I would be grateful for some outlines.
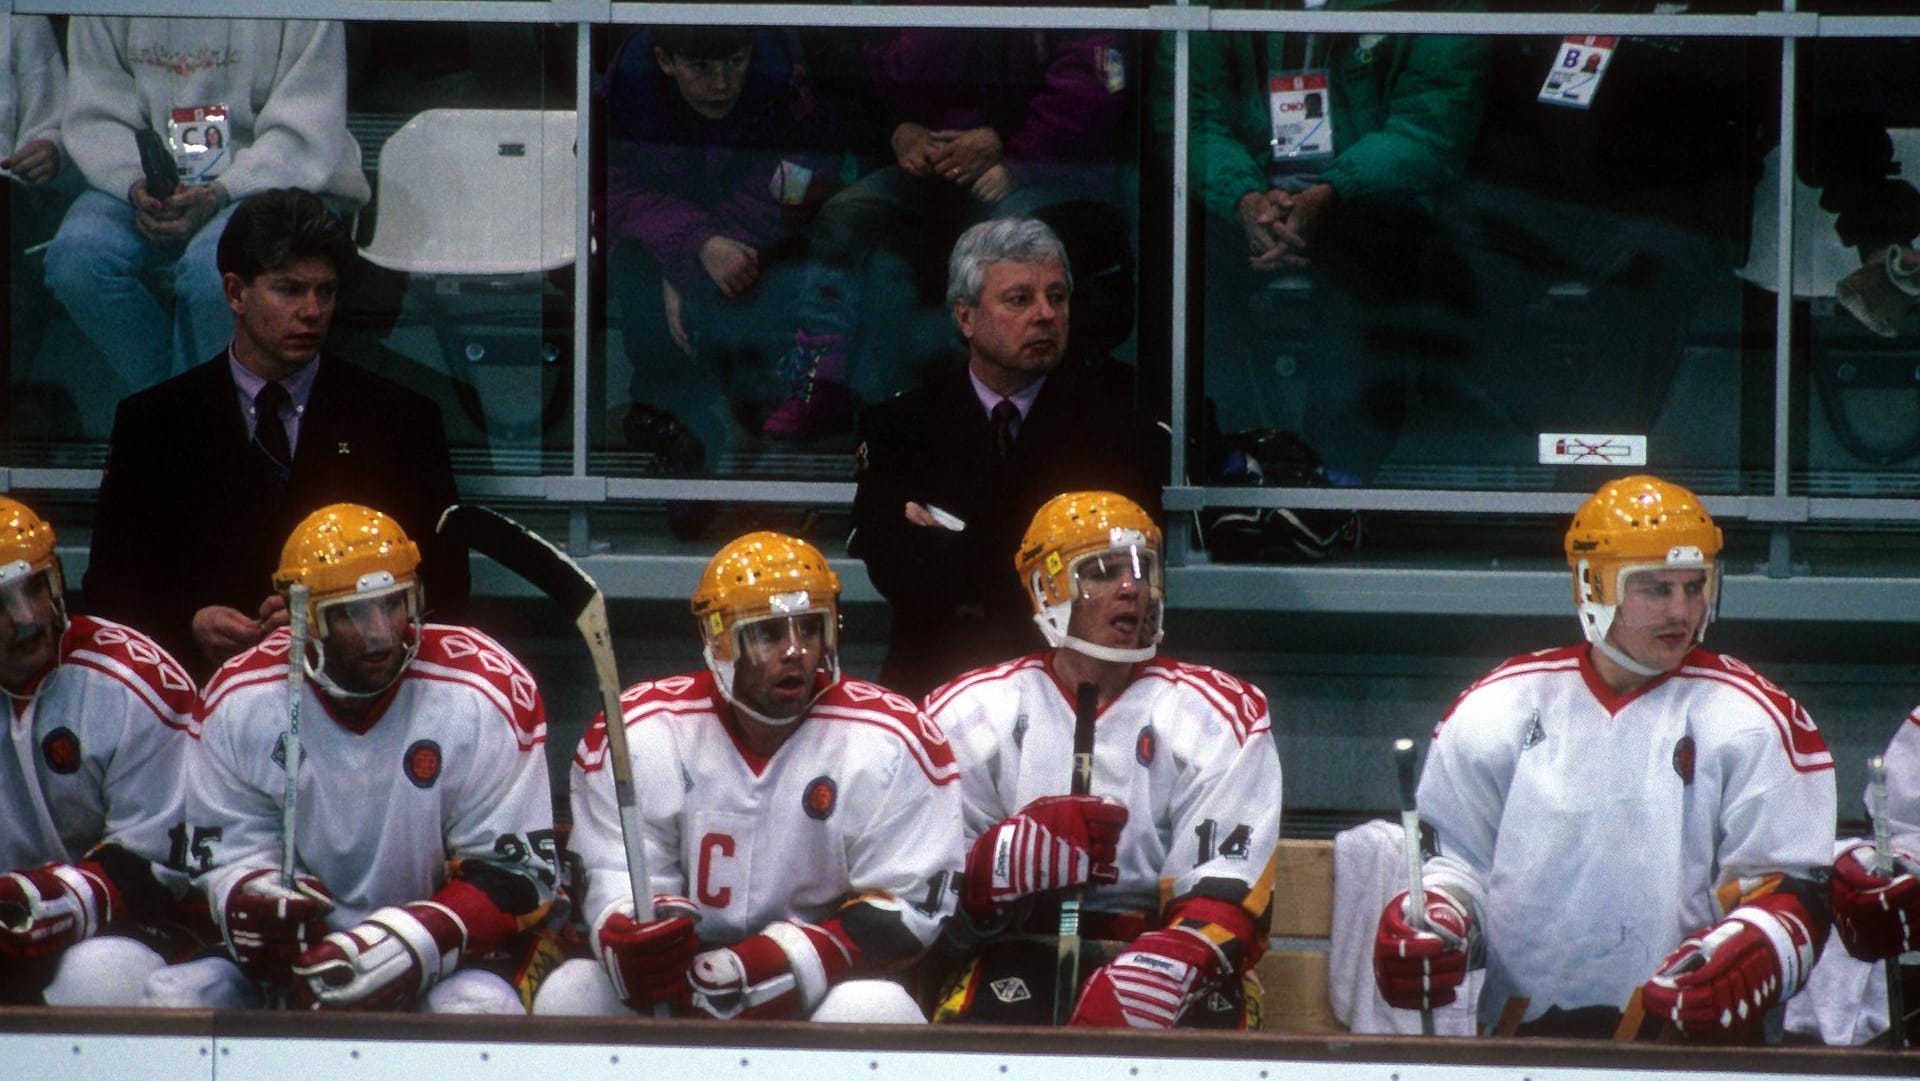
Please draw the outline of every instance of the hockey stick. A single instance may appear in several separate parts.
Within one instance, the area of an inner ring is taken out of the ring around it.
[[[1408,877],[1407,923],[1416,931],[1429,931],[1425,913],[1426,905],[1422,875],[1421,828],[1416,801],[1417,773],[1417,753],[1413,739],[1401,738],[1393,742],[1393,753],[1396,766]],[[1432,1006],[1423,1006],[1420,1011],[1422,1036],[1431,1036],[1436,1033]]]
[[[457,504],[443,512],[436,531],[488,557],[529,582],[566,612],[580,631],[592,660],[604,717],[616,799],[636,922],[646,922],[654,917],[631,764],[604,596],[595,582],[578,564],[543,538],[518,523],[485,507]]]
[[[1080,938],[1079,927],[1083,888],[1075,888],[1062,898],[1059,909],[1057,968],[1053,1010],[1053,1024],[1057,1026],[1070,1016],[1079,981]],[[1072,765],[1069,791],[1074,795],[1088,795],[1091,789],[1094,730],[1098,707],[1098,689],[1092,682],[1081,682],[1076,691]]]
[[[289,631],[287,697],[287,730],[283,747],[285,776],[281,822],[282,840],[280,876],[282,885],[290,890],[296,889],[296,859],[297,791],[300,754],[300,719],[305,687],[305,668],[309,629],[308,625],[309,585],[295,583],[288,588]]]
[[[1868,798],[1876,851],[1874,873],[1889,878],[1897,874],[1898,868],[1891,850],[1890,825],[1888,818],[1885,760],[1883,756],[1875,755],[1868,760],[1869,779]],[[1904,1045],[1905,1013],[1901,963],[1899,953],[1884,960],[1889,1024],[1888,1037],[1890,1049],[1899,1050]]]

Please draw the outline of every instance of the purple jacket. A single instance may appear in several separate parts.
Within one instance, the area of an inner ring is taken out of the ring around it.
[[[1089,31],[905,29],[869,47],[868,54],[883,99],[893,105],[893,123],[914,122],[936,130],[991,126],[1006,146],[1005,163],[1023,185],[1050,179],[1066,183],[1110,180],[1119,155],[1118,136],[1136,72],[1117,31]]]
[[[697,256],[706,239],[722,234],[766,253],[799,238],[812,212],[812,205],[782,205],[773,189],[783,161],[804,167],[819,175],[832,171],[835,157],[824,150],[825,110],[811,92],[795,38],[762,30],[754,35],[752,59],[741,96],[731,113],[720,121],[705,120],[685,105],[672,81],[654,62],[650,31],[631,38],[611,67],[601,94],[609,121],[607,217],[614,238],[642,243],[677,290],[704,289],[712,285]]]

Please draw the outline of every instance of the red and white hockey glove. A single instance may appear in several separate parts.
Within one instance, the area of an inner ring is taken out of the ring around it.
[[[1895,850],[1895,873],[1887,877],[1872,870],[1877,857],[1874,845],[1862,843],[1845,849],[1836,860],[1830,882],[1830,893],[1834,926],[1849,953],[1864,961],[1878,961],[1920,948],[1920,873],[1920,858]]]
[[[99,865],[90,861],[77,864],[49,864],[38,868],[19,870],[0,876],[0,957],[17,960],[45,958],[98,933],[113,917],[119,907],[117,891]]]
[[[1442,890],[1427,887],[1424,892],[1427,930],[1416,930],[1407,922],[1408,893],[1402,891],[1389,902],[1379,918],[1374,949],[1374,975],[1382,1000],[1399,1009],[1433,1009],[1452,1003],[1467,974],[1473,926],[1466,907]]]
[[[724,1020],[739,1017],[750,1019],[806,1018],[817,1008],[830,988],[850,970],[853,958],[841,941],[821,926],[793,921],[779,921],[769,925],[762,933],[728,947],[705,951],[696,956],[689,971],[693,1006],[710,1016]]]
[[[1117,880],[1116,845],[1129,815],[1125,806],[1113,800],[1084,794],[1041,797],[981,834],[972,845],[967,861],[962,901],[968,914],[981,923],[997,917],[1000,907],[1024,897],[1046,891]]]
[[[1641,1000],[1647,1014],[1670,1022],[1680,1033],[1747,1043],[1759,1037],[1767,1010],[1790,997],[1802,986],[1816,959],[1816,942],[1799,901],[1774,893],[1731,911],[1725,919],[1685,939],[1665,960],[1642,989]]]
[[[642,1013],[650,1012],[655,1005],[685,997],[690,988],[686,974],[700,945],[693,929],[699,912],[693,902],[683,897],[655,893],[653,899],[655,918],[644,922],[635,921],[631,899],[609,906],[596,922],[593,938],[595,949],[619,997],[629,1008]]]
[[[293,962],[293,1003],[301,1008],[371,1011],[411,1011],[431,985],[455,971],[468,938],[465,926],[452,909],[436,901],[421,901],[402,906],[377,909],[353,928],[329,934]]]
[[[1177,927],[1144,933],[1131,942],[1128,949],[1093,974],[1083,989],[1068,1024],[1076,1026],[1166,1029],[1174,1026],[1197,996],[1231,969],[1226,957],[1215,945],[1196,931]]]
[[[249,872],[229,890],[223,910],[227,949],[247,977],[256,983],[285,987],[293,960],[328,933],[327,915],[335,907],[327,890],[317,879],[299,875],[293,887],[283,885],[277,871],[265,869]]]

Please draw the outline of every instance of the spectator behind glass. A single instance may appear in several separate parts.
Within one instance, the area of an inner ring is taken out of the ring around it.
[[[826,109],[811,90],[798,39],[792,31],[666,26],[640,32],[620,50],[602,91],[609,120],[607,214],[615,238],[614,287],[625,315],[624,345],[634,370],[625,433],[633,447],[669,457],[668,466],[697,466],[704,453],[680,434],[689,426],[715,458],[737,432],[732,413],[765,413],[773,404],[770,358],[782,347],[786,308],[798,284],[786,276],[804,252],[806,225],[837,177],[837,158],[825,150]]]
[[[242,199],[219,239],[218,253],[232,345],[192,370],[123,400],[117,411],[97,508],[84,592],[86,609],[145,628],[199,679],[288,621],[283,600],[269,589],[283,540],[307,513],[327,504],[363,499],[376,503],[419,542],[429,614],[451,620],[468,597],[466,552],[441,540],[435,530],[441,511],[458,499],[439,412],[431,400],[323,351],[342,274],[356,257],[346,226],[316,195],[295,189],[275,189]]]
[[[215,258],[216,243],[236,200],[273,187],[297,186],[319,193],[337,212],[357,209],[370,195],[357,145],[346,129],[344,29],[336,22],[152,18],[74,17],[69,26],[69,94],[63,125],[70,154],[89,185],[68,213],[47,255],[46,281],[80,330],[123,376],[131,390],[143,389],[212,355],[228,337],[231,324]],[[149,128],[163,139],[180,172],[180,187],[165,199],[149,192],[134,136]],[[154,292],[150,274],[172,267],[173,314]]]
[[[912,28],[872,43],[867,51],[881,98],[890,108],[892,162],[830,199],[815,222],[807,279],[796,312],[794,346],[781,365],[787,398],[765,419],[760,432],[771,439],[797,441],[843,432],[852,417],[855,354],[905,349],[911,329],[877,344],[860,342],[863,281],[937,281],[940,256],[965,226],[989,218],[1026,216],[1045,206],[1075,199],[1113,200],[1116,141],[1127,106],[1131,66],[1118,34],[1110,31],[985,31]],[[893,393],[924,369],[926,357],[896,356],[859,381],[871,398]]]
[[[60,117],[67,77],[54,31],[46,17],[0,12],[0,52],[7,64],[4,79],[0,79],[0,229],[5,229],[11,283],[6,289],[8,348],[0,351],[0,389],[12,393],[12,357],[32,357],[37,350],[47,304],[36,273],[28,271],[27,252],[49,239],[73,195],[74,171],[66,168],[61,142]],[[8,423],[0,420],[0,440],[8,435]]]
[[[1191,169],[1205,212],[1204,287],[1207,383],[1225,431],[1270,426],[1282,419],[1261,401],[1274,392],[1256,359],[1270,354],[1259,345],[1274,334],[1247,326],[1249,298],[1281,273],[1311,274],[1316,315],[1308,366],[1305,433],[1331,469],[1360,481],[1370,478],[1391,450],[1405,415],[1407,386],[1418,362],[1444,354],[1448,347],[1416,331],[1414,301],[1434,294],[1447,275],[1435,267],[1434,209],[1461,175],[1481,119],[1487,49],[1484,40],[1445,35],[1211,33],[1192,37]],[[1484,0],[1305,0],[1304,7],[1333,11],[1482,11]],[[1164,76],[1151,95],[1150,117],[1155,145],[1171,145],[1173,36],[1165,35],[1155,69]],[[1278,104],[1317,124],[1286,130],[1271,121]],[[1268,91],[1270,77],[1303,76],[1287,98]],[[1252,8],[1300,8],[1302,3],[1254,0]]]

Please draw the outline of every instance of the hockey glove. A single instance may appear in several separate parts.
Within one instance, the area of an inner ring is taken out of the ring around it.
[[[1817,944],[1798,900],[1773,893],[1732,911],[1725,919],[1687,938],[1669,955],[1642,989],[1641,1000],[1647,1014],[1667,1021],[1685,1035],[1749,1043],[1761,1037],[1763,1019],[1770,1008],[1790,997],[1802,986],[1816,959]]]
[[[293,1003],[301,1008],[371,1011],[411,1011],[430,986],[456,969],[467,939],[466,927],[450,908],[434,900],[378,909],[352,928],[326,935],[320,943],[299,956],[293,964]]]
[[[1224,954],[1201,934],[1186,928],[1172,928],[1143,933],[1110,963],[1097,970],[1084,986],[1068,1024],[1077,1026],[1167,1029],[1175,1025],[1192,1002],[1231,968]]]
[[[1002,906],[1036,893],[1094,883],[1114,883],[1119,875],[1115,864],[1117,843],[1128,817],[1127,807],[1113,800],[1089,795],[1044,796],[979,835],[968,855],[962,901],[967,913],[977,922],[988,922],[997,917]]]
[[[90,861],[77,864],[49,864],[38,868],[15,871],[0,877],[0,957],[16,960],[29,960],[47,957],[96,934],[114,918],[118,899],[117,892],[100,866]]]
[[[852,957],[840,940],[820,926],[792,921],[779,921],[769,925],[761,934],[724,948],[709,950],[695,957],[689,972],[693,1006],[710,1016],[724,1020],[739,1017],[751,1019],[807,1018],[852,966]]]
[[[643,923],[634,919],[631,899],[609,906],[595,924],[594,947],[619,997],[630,1009],[648,1014],[656,1004],[684,997],[690,990],[686,974],[700,945],[693,931],[698,912],[693,902],[683,897],[655,893],[653,900],[656,917]]]
[[[1830,887],[1834,926],[1850,955],[1865,961],[1883,960],[1920,947],[1920,859],[1895,850],[1895,873],[1891,876],[1881,875],[1872,869],[1877,857],[1874,845],[1864,843],[1848,847],[1835,861]]]
[[[1408,893],[1402,891],[1387,904],[1379,919],[1374,947],[1374,975],[1382,1000],[1399,1009],[1432,1009],[1452,1003],[1467,974],[1473,923],[1465,907],[1441,889],[1427,888],[1424,892],[1427,930],[1415,930],[1407,920]]]
[[[327,890],[317,879],[300,875],[292,888],[283,885],[276,870],[262,869],[245,874],[229,891],[224,908],[224,927],[229,952],[250,981],[273,986],[285,986],[290,978],[290,969],[294,959],[329,932],[325,917],[335,907]]]

